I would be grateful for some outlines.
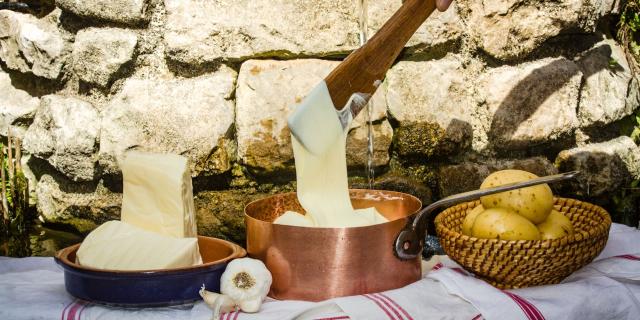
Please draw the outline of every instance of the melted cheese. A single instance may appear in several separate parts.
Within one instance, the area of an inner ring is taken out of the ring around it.
[[[296,171],[298,200],[307,213],[306,216],[292,212],[288,212],[276,219],[273,223],[301,226],[330,227],[352,227],[365,226],[388,221],[373,208],[354,210],[349,197],[348,187],[346,157],[346,144],[347,132],[343,130],[330,98],[326,99],[329,94],[324,81],[319,85],[324,87],[314,89],[314,94],[307,96],[298,108],[331,108],[331,112],[317,112],[314,119],[322,128],[327,128],[327,132],[316,132],[312,134],[319,136],[323,135],[336,137],[328,149],[316,146],[312,144],[323,144],[322,139],[306,139],[311,145],[306,148],[292,135],[292,143],[294,154]],[[324,150],[316,155],[308,150]]]

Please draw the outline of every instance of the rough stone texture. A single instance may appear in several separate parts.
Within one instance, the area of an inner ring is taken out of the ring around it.
[[[120,69],[122,65],[128,62],[133,58],[134,52],[137,42],[137,36],[135,32],[126,29],[106,28],[88,28],[78,32],[73,47],[72,57],[73,61],[73,70],[78,76],[83,81],[97,84],[103,87],[107,85],[114,74]]]
[[[562,33],[579,32],[593,32],[600,14],[600,1],[564,0],[559,1],[529,0],[511,0],[497,1],[471,0],[458,2],[461,19],[467,24],[467,31],[483,50],[495,58],[508,60],[525,56],[530,53],[545,41]]]
[[[234,104],[231,98],[233,92],[236,75],[235,71],[223,65],[215,73],[188,79],[155,80],[147,79],[127,79],[120,91],[103,110],[102,131],[100,140],[99,163],[107,173],[119,173],[117,161],[121,160],[125,151],[132,149],[154,152],[181,154],[190,158],[192,175],[215,174],[226,171],[230,168],[229,135],[233,126],[234,112]]]
[[[347,164],[350,166],[357,166],[362,167],[366,165],[367,161],[367,141],[368,131],[367,126],[360,126],[350,132],[347,139],[346,152]],[[389,160],[389,148],[392,142],[393,136],[393,129],[387,120],[386,120],[379,124],[375,124],[372,126],[374,139],[373,166],[376,167],[382,166],[388,164]]]
[[[241,59],[250,57],[280,55],[328,55],[353,50],[357,44],[357,23],[352,13],[354,7],[352,1],[330,1],[248,0],[224,2],[189,0],[165,0],[167,18],[165,38],[168,56],[180,62],[197,64],[222,58],[231,59]]]
[[[149,17],[147,13],[148,0],[56,0],[56,5],[64,10],[69,11],[77,15],[85,18],[109,21],[133,25],[149,21]]]
[[[605,40],[598,43],[577,61],[585,80],[581,91],[578,116],[582,126],[601,125],[607,124],[620,119],[632,113],[635,108],[640,104],[637,81],[632,81],[632,75],[623,50],[618,44],[610,40]]]
[[[14,88],[12,84],[9,75],[0,71],[0,135],[7,136],[10,129],[11,135],[15,137],[22,138],[27,127],[32,121],[39,104],[39,99],[30,95],[25,91]]]
[[[533,157],[535,158],[508,160],[492,160],[485,163],[466,162],[462,164],[444,166],[440,168],[438,175],[440,196],[445,197],[454,194],[478,189],[484,179],[491,173],[499,170],[508,169],[516,169],[528,171],[540,176],[556,174],[557,170],[551,162],[545,158],[541,157]]]
[[[488,130],[489,139],[493,146],[500,148],[526,148],[533,145],[552,141],[564,135],[570,134],[578,125],[576,111],[582,75],[576,64],[564,58],[553,59],[547,58],[533,62],[512,66],[505,66],[489,70],[478,79],[478,91],[490,115],[490,124]]]
[[[25,73],[31,71],[34,75],[50,79],[57,79],[60,74],[69,50],[69,45],[63,38],[60,32],[50,19],[38,19],[31,15],[19,13],[3,9],[0,13],[0,58],[6,65],[10,69],[16,70]]]
[[[592,144],[562,151],[558,155],[555,161],[558,168],[562,171],[580,170],[580,174],[576,183],[572,183],[573,190],[579,195],[586,196],[598,196],[613,192],[618,188],[627,183],[632,179],[640,179],[640,149],[628,136],[623,136],[606,142]]]
[[[246,190],[228,190],[226,191],[219,191],[201,192],[195,197],[196,217],[199,235],[210,236],[230,240],[243,246],[246,245],[245,235],[244,208],[249,202],[266,197],[268,194],[262,193],[250,192]]]
[[[190,0],[165,0],[167,19],[165,38],[168,58],[184,63],[199,64],[224,59],[234,60],[265,56],[327,56],[346,53],[358,47],[358,16],[356,2],[350,0],[330,1],[326,0],[316,1],[259,0],[222,2]],[[462,36],[462,26],[454,8],[444,13],[437,12],[421,26],[407,45],[411,54],[420,54],[437,49],[441,51],[459,42]],[[401,4],[400,0],[371,2],[369,10],[369,33],[370,37],[392,15]]]
[[[307,93],[325,77],[339,62],[308,59],[306,60],[278,61],[266,60],[251,60],[242,64],[238,79],[238,83],[236,95],[237,103],[236,125],[238,146],[238,156],[244,164],[269,171],[283,167],[292,162],[293,154],[290,143],[290,132],[287,126],[287,117],[296,104],[300,103]],[[383,90],[378,90],[372,99],[374,107],[372,120],[376,121],[384,118],[386,106],[383,95]],[[362,126],[364,114],[360,114],[352,125],[352,129]],[[384,141],[384,135],[389,136],[388,131],[376,130],[376,134],[380,134],[380,140]],[[360,140],[356,137],[350,138],[360,131],[356,130],[351,132],[349,140]],[[378,137],[374,134],[374,141]]]
[[[396,64],[387,74],[387,100],[390,115],[398,121],[400,126],[396,133],[398,152],[402,155],[422,155],[431,156],[438,153],[443,155],[457,153],[463,150],[471,144],[474,129],[479,130],[481,125],[474,115],[478,106],[472,98],[472,92],[459,56],[450,55],[440,60],[420,62],[403,61]]]
[[[72,183],[51,175],[43,175],[40,179],[36,187],[37,200],[37,208],[42,217],[48,222],[70,225],[78,231],[84,233],[89,231],[98,225],[109,220],[115,220],[119,219],[122,196],[121,194],[110,192],[100,181],[97,185],[93,183]]]
[[[50,95],[42,98],[33,123],[26,132],[24,140],[24,149],[38,158],[45,159],[58,170],[74,181],[92,181],[95,177],[96,158],[95,153],[98,148],[97,142],[100,131],[100,119],[98,110],[89,103],[75,98]]]

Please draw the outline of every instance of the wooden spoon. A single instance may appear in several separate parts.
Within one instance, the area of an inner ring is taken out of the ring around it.
[[[406,0],[396,12],[366,44],[353,52],[324,79],[326,83],[335,108],[340,111],[346,104],[353,93],[364,93],[370,98],[377,88],[375,84],[377,80],[382,81],[386,73],[398,56],[408,41],[418,28],[436,8],[435,0]],[[354,118],[364,105],[351,111]]]
[[[326,77],[322,83],[312,90],[288,118],[288,126],[293,136],[310,152],[317,155],[324,154],[357,115],[371,97],[389,69],[413,34],[417,29],[436,8],[435,0],[406,0],[399,9],[365,45],[353,52]],[[320,119],[330,119],[336,115],[339,121],[328,121]],[[358,97],[350,102],[350,97]]]

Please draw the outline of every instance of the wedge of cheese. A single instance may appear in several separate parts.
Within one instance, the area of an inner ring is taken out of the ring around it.
[[[121,216],[122,221],[150,231],[173,237],[196,237],[197,233],[191,176],[188,162],[186,158],[178,155],[147,153],[132,151],[127,153],[124,160],[120,164],[123,175],[123,198]]]
[[[202,263],[196,238],[177,238],[154,233],[120,221],[109,221],[98,227],[85,238],[76,254],[77,262],[81,265],[98,269],[119,270],[148,270],[187,267],[197,265]]]

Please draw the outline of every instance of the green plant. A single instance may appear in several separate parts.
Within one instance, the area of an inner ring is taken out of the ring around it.
[[[20,162],[22,157],[20,140],[13,138],[10,134],[7,138],[7,145],[0,144],[0,197],[2,213],[1,233],[0,238],[7,238],[4,247],[5,254],[9,255],[18,256],[23,255],[24,248],[19,240],[25,238],[27,233],[27,228],[29,204],[29,183],[22,170],[22,166]]]
[[[640,30],[640,0],[628,0],[623,10],[618,23],[618,27],[617,36],[619,41],[623,46],[626,55],[632,68],[632,71],[635,75],[639,69],[639,65],[638,63],[640,56],[639,34]]]
[[[625,51],[625,54],[631,68],[632,76],[637,77],[639,69],[640,51],[640,0],[628,0],[626,3],[619,20],[618,27],[617,36]],[[639,226],[640,214],[640,179],[636,179],[613,196],[614,212],[612,217],[614,221],[634,226]],[[636,113],[622,122],[621,133],[630,137],[635,143],[640,145],[640,108],[637,108]]]

